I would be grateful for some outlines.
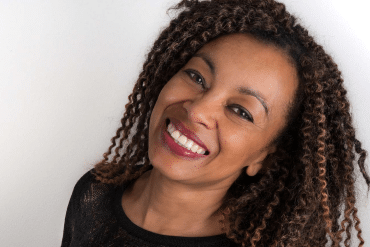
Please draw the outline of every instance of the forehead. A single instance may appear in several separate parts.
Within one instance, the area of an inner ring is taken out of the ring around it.
[[[212,41],[203,46],[197,53],[206,53],[219,63],[226,61],[235,68],[242,68],[248,64],[256,68],[273,70],[282,71],[283,67],[294,67],[294,63],[290,63],[292,59],[287,55],[285,51],[271,44],[268,44],[259,40],[248,34],[238,34],[226,35]],[[295,73],[295,68],[289,68],[294,70]]]
[[[223,82],[229,88],[240,86],[244,86],[259,93],[266,100],[266,104],[271,108],[285,108],[293,100],[294,94],[298,84],[297,72],[288,55],[282,50],[272,45],[261,42],[249,34],[233,34],[221,37],[207,44],[197,52],[197,56],[205,56],[204,62],[207,59],[212,62],[214,75]]]

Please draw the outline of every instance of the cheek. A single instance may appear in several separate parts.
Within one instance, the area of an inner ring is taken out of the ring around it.
[[[162,101],[163,96],[161,96],[163,91],[163,88],[155,104],[152,112],[150,117],[149,124],[149,136],[151,136],[154,130],[159,123],[162,115],[163,115],[163,110],[164,110]]]
[[[268,139],[262,133],[256,133],[251,130],[247,131],[242,131],[235,129],[229,127],[225,133],[225,130],[222,134],[223,138],[220,137],[220,141],[221,149],[226,155],[225,159],[232,160],[236,164],[240,164],[243,166],[260,158],[261,151],[264,149],[267,144],[266,140]]]
[[[189,99],[189,97],[195,93],[191,88],[187,82],[183,81],[180,76],[174,76],[165,86],[162,90],[161,94],[162,98],[162,100],[166,102],[168,104],[180,102]]]
[[[152,112],[150,120],[150,125],[151,127],[156,126],[159,122],[162,115],[166,108],[167,108],[173,104],[183,101],[187,99],[187,95],[189,95],[188,91],[189,91],[185,86],[184,88],[183,83],[179,83],[179,80],[176,75],[175,75],[162,89],[159,95]]]
[[[153,109],[151,117],[150,122],[156,122],[155,120],[159,118],[165,107],[170,103],[172,98],[174,98],[173,93],[171,93],[171,89],[170,82],[168,82],[162,89],[160,93]]]
[[[243,158],[248,153],[249,153],[251,147],[250,143],[250,136],[245,134],[246,133],[240,133],[240,131],[234,131],[232,130],[234,129],[229,127],[227,132],[222,133],[220,139],[221,150],[223,150],[227,153],[229,157],[236,158]]]
[[[159,95],[156,103],[154,108],[162,108],[165,106],[170,104],[176,100],[178,92],[177,94],[176,90],[172,82],[171,83],[171,79],[162,89]]]
[[[228,136],[228,140],[227,142],[229,145],[231,149],[235,149],[236,150],[241,146],[247,142],[248,138],[248,137],[244,135],[237,132],[231,132]]]

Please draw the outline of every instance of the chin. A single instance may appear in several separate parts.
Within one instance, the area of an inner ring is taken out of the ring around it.
[[[170,180],[177,181],[190,181],[196,179],[200,176],[201,168],[199,165],[192,165],[188,162],[183,162],[174,159],[170,157],[163,157],[165,156],[158,153],[153,156],[149,154],[149,158],[153,167],[153,171],[165,177]]]

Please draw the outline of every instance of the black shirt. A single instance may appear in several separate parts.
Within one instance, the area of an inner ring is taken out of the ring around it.
[[[203,247],[227,247],[236,246],[232,241],[221,235],[206,237],[183,237],[162,235],[148,231],[136,225],[128,218],[123,210],[121,203],[121,199],[124,191],[127,185],[119,186],[110,185],[102,183],[96,180],[93,174],[89,171],[83,176],[79,180],[75,186],[68,206],[65,221],[62,243],[62,247],[93,246],[107,246],[111,247],[115,246],[136,247],[155,247],[159,246],[163,247],[184,246],[188,247],[192,246]]]

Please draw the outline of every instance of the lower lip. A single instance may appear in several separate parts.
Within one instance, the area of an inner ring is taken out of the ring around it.
[[[162,137],[163,137],[162,141],[169,147],[170,151],[179,156],[193,159],[202,158],[206,156],[202,154],[195,153],[183,147],[176,143],[174,139],[170,136],[169,132],[166,130],[167,128],[165,124],[162,132]]]

